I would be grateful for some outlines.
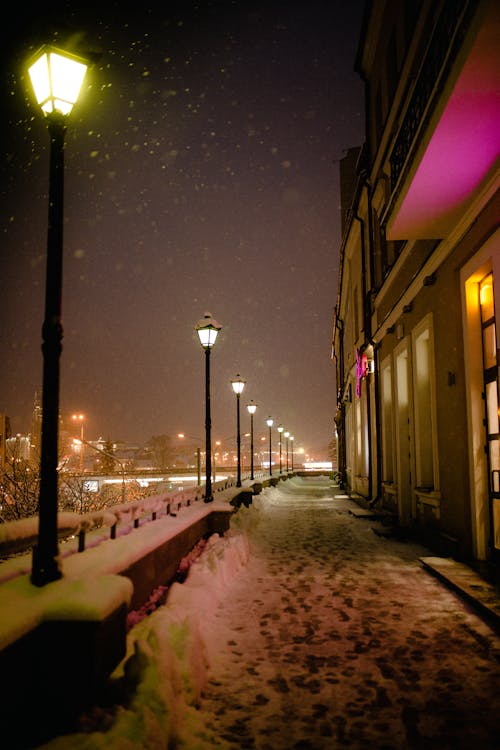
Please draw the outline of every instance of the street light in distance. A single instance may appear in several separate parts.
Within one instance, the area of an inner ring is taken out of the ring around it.
[[[266,421],[267,425],[269,429],[269,475],[272,476],[272,437],[271,432],[274,421],[272,417],[268,417]]]
[[[211,350],[215,344],[218,334],[222,327],[212,318],[211,313],[206,313],[204,318],[197,322],[196,329],[199,337],[200,343],[205,351],[205,421],[206,443],[206,469],[205,502],[209,502],[213,501],[211,474],[211,420],[210,397],[210,356]]]
[[[251,463],[251,480],[255,479],[254,478],[254,428],[253,421],[255,412],[258,406],[252,400],[247,406],[247,410],[250,415],[250,420],[251,428],[250,435],[251,441],[250,440]]]
[[[232,380],[231,383],[233,390],[236,395],[237,407],[237,479],[236,486],[241,488],[241,445],[240,422],[240,396],[244,389],[245,383],[241,378],[239,374],[237,374],[235,379]]]

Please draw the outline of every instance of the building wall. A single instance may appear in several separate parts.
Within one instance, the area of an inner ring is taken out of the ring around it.
[[[365,82],[367,114],[365,160],[358,161],[358,181],[343,237],[336,318],[342,323],[343,336],[333,335],[339,395],[345,417],[345,470],[347,487],[397,515],[399,523],[420,532],[426,541],[462,558],[495,559],[500,552],[500,487],[500,441],[498,422],[498,377],[500,357],[485,375],[483,364],[483,339],[487,334],[491,366],[500,349],[500,242],[497,227],[500,214],[498,161],[452,208],[450,203],[455,187],[448,171],[469,159],[473,165],[475,152],[456,151],[456,159],[435,167],[428,158],[436,134],[458,140],[456,98],[457,91],[467,95],[467,69],[475,69],[480,123],[495,117],[489,101],[500,88],[498,54],[489,42],[500,22],[500,15],[491,1],[398,3],[394,0],[368,1],[356,65]],[[480,326],[479,280],[492,271],[496,295],[495,320]],[[413,197],[424,166],[433,176],[421,201],[428,199],[428,211],[423,213]],[[353,361],[355,351],[375,364],[360,374]],[[485,377],[487,381],[489,412],[485,420]],[[356,307],[356,289],[363,290]]]

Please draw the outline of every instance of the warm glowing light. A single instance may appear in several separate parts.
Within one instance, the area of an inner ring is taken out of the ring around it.
[[[178,438],[182,439],[183,438],[185,437],[184,433],[178,433]]]
[[[253,415],[255,413],[257,406],[257,405],[252,402],[254,401],[252,401],[247,405],[247,409],[249,413]]]
[[[490,319],[494,316],[494,304],[493,281],[492,274],[489,274],[482,282],[480,285],[480,295],[481,315],[483,322]]]
[[[83,59],[54,48],[44,47],[39,52],[29,68],[30,77],[37,101],[43,111],[47,114],[57,111],[64,115],[68,115],[71,111],[78,98],[83,81],[88,65]]]
[[[245,384],[246,381],[242,380],[239,374],[237,374],[235,379],[231,381],[231,383],[233,390],[236,395],[240,395],[243,392]]]
[[[267,425],[271,428],[273,426],[274,420],[270,417],[266,420]]]
[[[285,431],[284,436],[285,438],[289,438],[290,434],[289,431]]]
[[[75,414],[71,416],[73,420],[82,422],[85,418],[83,414]]]
[[[277,431],[281,434],[283,432],[284,428],[280,425],[277,427]]]
[[[206,312],[203,319],[200,320],[196,326],[197,331],[201,345],[206,349],[211,349],[214,345],[218,334],[222,327],[212,318],[211,313]]]

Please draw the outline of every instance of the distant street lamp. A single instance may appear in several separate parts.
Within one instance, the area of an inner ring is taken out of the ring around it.
[[[236,395],[237,407],[237,479],[236,486],[241,488],[241,445],[240,422],[240,396],[244,389],[245,383],[241,378],[239,374],[237,374],[235,379],[231,381],[231,383],[233,390]]]
[[[271,431],[273,424],[273,420],[270,416],[266,421],[267,424],[269,429],[269,475],[272,476],[272,438]]]
[[[37,101],[45,115],[50,138],[50,158],[45,313],[42,330],[43,374],[42,415],[38,543],[33,549],[31,582],[40,587],[63,576],[58,559],[57,509],[58,503],[58,436],[60,368],[59,361],[62,348],[61,302],[62,294],[64,159],[64,138],[68,116],[77,100],[88,65],[86,61],[51,47],[44,47],[36,56],[29,68],[29,73]]]
[[[284,435],[286,440],[286,468],[288,474],[289,468],[289,444],[288,440],[290,435],[290,431],[285,431]]]
[[[291,448],[291,470],[293,473],[294,469],[294,452],[293,448],[294,440],[294,436],[292,435],[290,436]]]
[[[282,441],[281,437],[284,429],[280,424],[277,428],[277,429],[279,433],[279,469],[280,475],[282,472]]]
[[[83,414],[74,414],[71,419],[76,422],[79,421],[81,426],[80,431],[80,474],[83,474],[83,468],[84,434],[84,420],[85,418]]]
[[[251,440],[250,444],[251,460],[251,480],[255,479],[254,478],[254,428],[253,421],[255,412],[257,407],[252,401],[247,405],[247,409],[250,415],[250,419],[251,429],[250,434]]]
[[[212,317],[210,313],[206,313],[204,317],[197,323],[196,328],[200,342],[205,351],[205,361],[206,387],[205,408],[206,416],[205,420],[206,440],[206,458],[205,462],[206,468],[205,502],[209,502],[213,501],[211,476],[211,425],[210,402],[210,353],[221,327]]]

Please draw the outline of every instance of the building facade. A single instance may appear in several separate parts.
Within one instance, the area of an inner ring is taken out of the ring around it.
[[[500,5],[493,0],[372,0],[367,2],[356,65],[365,85],[366,139],[355,164],[347,158],[341,169],[349,169],[356,185],[345,210],[338,289],[333,328],[333,347],[338,389],[337,426],[340,474],[347,488],[393,513],[401,526],[411,527],[446,552],[463,559],[500,560],[500,436],[499,432],[500,298],[499,164],[500,140]]]

